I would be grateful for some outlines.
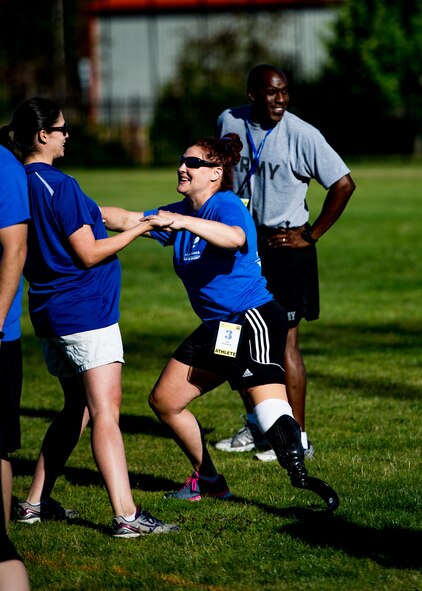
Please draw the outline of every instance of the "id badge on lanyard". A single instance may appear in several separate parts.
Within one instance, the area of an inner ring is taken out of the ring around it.
[[[214,352],[216,354],[231,357],[236,357],[238,347],[241,333],[242,325],[221,321],[220,320]]]

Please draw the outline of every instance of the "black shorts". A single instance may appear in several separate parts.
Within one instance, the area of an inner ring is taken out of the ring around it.
[[[267,287],[274,297],[286,310],[290,327],[297,326],[302,318],[310,321],[319,318],[319,289],[317,255],[315,245],[304,248],[272,248],[266,245],[262,241],[259,250],[262,267],[262,272],[267,281]]]
[[[22,559],[19,555],[14,546],[6,534],[7,533],[0,533],[0,562],[4,562],[12,560],[17,560],[22,561]]]
[[[20,405],[22,385],[22,361],[21,338],[13,341],[2,341],[0,349],[0,457],[5,458],[7,454],[15,451],[21,447],[20,414]]]
[[[237,352],[235,357],[229,357],[217,354],[214,351],[219,323],[212,329],[202,324],[188,337],[179,346],[172,357],[181,362],[192,367],[209,371],[219,376],[235,390],[273,383],[285,384],[283,359],[288,327],[286,311],[274,300],[264,305],[248,310],[242,314],[242,318],[237,323],[242,324],[242,328]]]

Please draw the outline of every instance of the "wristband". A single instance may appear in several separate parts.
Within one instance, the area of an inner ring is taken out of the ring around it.
[[[302,239],[309,243],[310,244],[314,244],[316,243],[318,239],[315,239],[312,235],[312,230],[310,226],[307,226],[303,231],[301,234]]]

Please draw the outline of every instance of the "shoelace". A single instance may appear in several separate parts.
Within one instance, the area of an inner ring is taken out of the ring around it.
[[[144,520],[146,521],[152,525],[156,524],[160,524],[161,522],[157,519],[152,516],[150,512],[146,511],[141,511],[138,516],[139,517],[141,516],[146,519]]]
[[[184,489],[188,487],[193,491],[196,491],[198,486],[199,477],[193,476],[189,476],[185,479],[185,483],[182,489]]]
[[[238,436],[240,436],[244,434],[249,430],[250,430],[249,426],[247,425],[246,425],[238,431]]]

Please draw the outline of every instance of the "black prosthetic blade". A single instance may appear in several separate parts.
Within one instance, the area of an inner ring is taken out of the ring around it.
[[[304,481],[292,482],[293,486],[304,489],[309,490],[315,493],[323,499],[327,506],[328,510],[334,511],[338,508],[339,504],[339,498],[336,492],[329,484],[322,480],[314,477],[308,476]]]

